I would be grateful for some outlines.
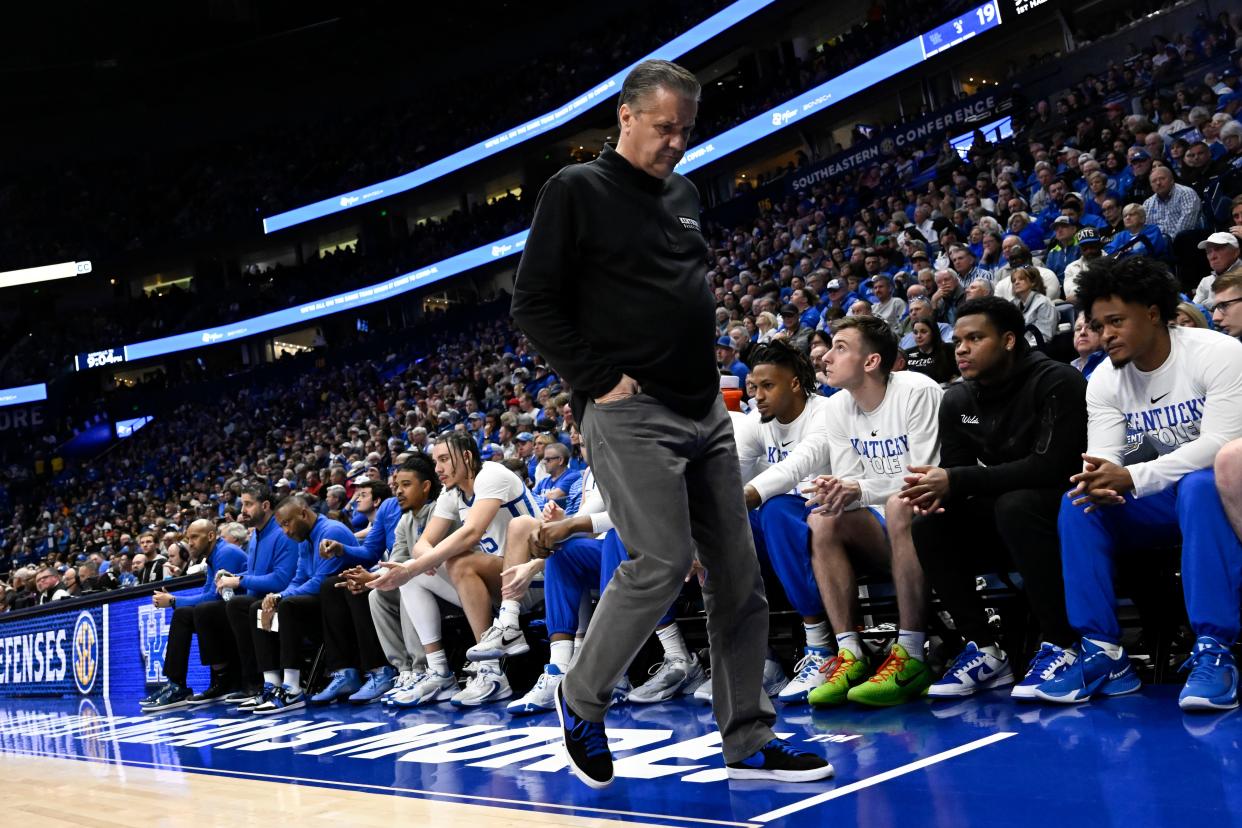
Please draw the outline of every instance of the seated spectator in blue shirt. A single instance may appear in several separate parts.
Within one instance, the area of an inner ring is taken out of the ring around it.
[[[1160,258],[1164,257],[1168,251],[1167,241],[1158,227],[1147,223],[1145,207],[1138,204],[1128,204],[1123,209],[1122,216],[1124,229],[1115,235],[1105,249],[1108,254],[1119,257],[1142,255]]]
[[[526,391],[533,396],[537,396],[540,390],[557,382],[557,378],[555,374],[550,373],[547,366],[543,364],[536,364],[534,371],[534,376],[526,385]]]
[[[1063,280],[1066,267],[1080,257],[1081,253],[1076,243],[1076,237],[1078,226],[1076,219],[1069,215],[1062,215],[1055,220],[1053,224],[1055,242],[1048,251],[1045,260],[1045,265],[1056,274],[1057,278]]]
[[[476,411],[470,413],[467,418],[467,424],[471,435],[475,440],[477,444],[481,447],[484,442],[484,430],[485,416],[482,412]]]
[[[1079,227],[1092,227],[1096,229],[1102,229],[1107,228],[1107,223],[1100,214],[1100,206],[1093,200],[1087,203],[1076,193],[1068,193],[1062,201],[1062,215],[1067,215],[1075,219],[1076,223]]]
[[[1044,250],[1045,238],[1041,227],[1033,221],[1028,213],[1021,211],[1011,214],[1008,224],[1009,232],[1019,238],[1032,251]]]
[[[834,278],[828,282],[826,286],[831,306],[840,310],[843,315],[847,312],[850,306],[861,297],[856,293],[850,290],[846,278]],[[827,329],[827,322],[822,323],[822,329]]]
[[[819,323],[821,315],[816,306],[818,298],[812,290],[804,287],[792,291],[789,302],[800,310],[800,325],[805,328],[814,329]]]
[[[381,502],[391,497],[391,491],[385,482],[373,480],[368,480],[358,484],[355,488],[354,494],[348,514],[351,528],[356,535],[370,526],[375,517],[375,511]]]
[[[728,335],[717,338],[716,349],[717,364],[719,369],[739,378],[740,383],[743,387],[750,369],[738,358],[733,340]]]
[[[533,493],[543,501],[553,501],[563,506],[571,489],[580,476],[579,472],[568,469],[571,451],[560,442],[553,442],[544,448],[543,460],[549,476],[543,478],[535,485]]]

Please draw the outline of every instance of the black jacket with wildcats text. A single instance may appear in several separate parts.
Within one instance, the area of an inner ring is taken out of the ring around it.
[[[719,395],[719,374],[714,361],[715,303],[706,281],[707,247],[699,226],[699,197],[694,185],[677,173],[661,180],[640,171],[608,145],[594,162],[562,168],[542,188],[515,281],[512,316],[535,348],[573,388],[575,415],[581,418],[587,399],[604,395],[619,382],[623,373],[635,378],[643,390],[680,415],[702,419]]]

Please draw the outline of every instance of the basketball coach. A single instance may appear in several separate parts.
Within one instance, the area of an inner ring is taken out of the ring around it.
[[[720,398],[714,355],[714,301],[706,282],[707,247],[699,226],[699,197],[693,183],[673,172],[686,150],[697,112],[700,84],[690,72],[671,62],[652,60],[637,65],[624,80],[618,103],[619,138],[593,162],[564,168],[543,186],[516,280],[512,310],[514,320],[555,371],[573,386],[573,410],[589,443],[591,463],[613,521],[629,553],[603,594],[577,661],[558,689],[557,705],[572,770],[585,784],[600,788],[612,782],[613,766],[603,722],[613,688],[680,590],[696,550],[707,573],[704,589],[711,656],[714,706],[729,778],[807,781],[832,775],[832,767],[820,757],[797,749],[773,736],[774,711],[761,686],[768,631],[768,608],[744,502],[731,421]]]

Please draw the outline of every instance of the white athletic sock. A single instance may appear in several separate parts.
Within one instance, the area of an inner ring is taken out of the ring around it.
[[[520,604],[517,600],[506,599],[501,602],[498,621],[500,626],[510,629],[517,629],[519,626]]]
[[[553,640],[550,644],[550,663],[554,665],[563,673],[567,672],[574,653],[574,641],[572,640]]]
[[[997,659],[1004,659],[1005,655],[1002,649],[997,644],[991,644],[977,648],[982,652]]]
[[[689,656],[684,639],[677,624],[673,623],[668,626],[657,631],[657,635],[662,645],[666,658],[674,658],[684,660],[689,660]]]
[[[1096,645],[1107,654],[1109,658],[1115,660],[1121,657],[1123,649],[1120,645],[1096,639],[1085,639]]]
[[[283,684],[286,689],[292,692],[297,692],[301,690],[300,675],[300,669],[284,669],[284,679]]]
[[[924,657],[924,647],[926,639],[925,633],[921,631],[913,631],[901,629],[898,636],[897,643],[903,647],[909,655],[921,661]]]
[[[838,646],[838,650],[847,649],[857,658],[863,658],[863,649],[859,633],[851,631],[843,633],[836,634],[835,638]]]
[[[435,651],[430,651],[426,653],[429,670],[443,676],[449,674],[449,669],[447,655],[442,649]]]
[[[281,685],[281,673],[277,670],[271,670],[263,672],[264,682],[276,686]]]
[[[804,621],[803,624],[806,636],[807,646],[819,649],[826,649],[829,644],[829,630],[828,623],[825,621],[809,624]]]

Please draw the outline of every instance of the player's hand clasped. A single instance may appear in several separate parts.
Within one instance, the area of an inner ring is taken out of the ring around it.
[[[340,573],[341,580],[336,583],[335,587],[347,589],[352,594],[360,594],[373,587],[375,581],[380,577],[378,573],[373,573],[361,566],[356,566]]]
[[[1084,470],[1069,479],[1075,488],[1068,495],[1075,506],[1085,506],[1085,511],[1090,512],[1102,506],[1125,503],[1125,495],[1135,488],[1130,472],[1124,467],[1098,457],[1083,454]]]
[[[908,503],[917,515],[934,514],[943,511],[943,504],[948,498],[950,490],[950,482],[948,472],[943,468],[932,466],[910,466],[907,470],[911,473],[904,477],[904,486],[900,493],[900,498]]]
[[[811,514],[824,514],[832,516],[841,514],[847,506],[859,500],[861,496],[861,487],[857,481],[840,479],[829,475],[821,475],[809,483],[808,488],[802,489],[803,493],[808,495],[808,503],[817,506]]]

